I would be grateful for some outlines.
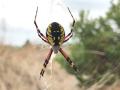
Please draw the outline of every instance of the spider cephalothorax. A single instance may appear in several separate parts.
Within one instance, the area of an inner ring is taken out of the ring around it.
[[[49,63],[50,58],[52,54],[52,52],[57,53],[58,53],[59,50],[61,53],[65,58],[72,68],[76,71],[78,71],[77,67],[75,65],[68,56],[63,50],[61,47],[61,45],[67,41],[72,37],[73,33],[73,29],[75,21],[73,17],[71,12],[70,11],[68,7],[68,10],[73,19],[73,21],[71,31],[68,35],[65,36],[65,32],[63,27],[58,23],[56,22],[52,22],[52,23],[48,25],[46,32],[46,36],[43,35],[40,31],[40,30],[37,25],[36,20],[38,10],[38,6],[37,8],[35,18],[34,23],[36,27],[38,34],[38,35],[41,39],[53,47],[51,48],[49,53],[43,65],[43,67],[40,73],[40,76],[43,76],[45,71],[45,67],[46,68],[48,63]]]

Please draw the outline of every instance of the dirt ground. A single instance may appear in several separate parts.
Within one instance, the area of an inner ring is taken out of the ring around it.
[[[40,47],[42,46],[27,45],[23,47],[19,48],[15,47],[7,46],[0,45],[0,90],[83,90],[78,87],[78,83],[77,79],[73,76],[67,73],[55,60],[53,62],[54,55],[52,55],[52,59],[48,65],[48,66],[45,73],[43,78],[40,79],[39,74],[42,67],[42,65],[46,56],[47,56],[49,49],[50,48]],[[90,89],[88,90],[120,90],[120,84],[116,83],[116,84],[110,87],[107,87],[107,86],[100,89],[93,87]]]

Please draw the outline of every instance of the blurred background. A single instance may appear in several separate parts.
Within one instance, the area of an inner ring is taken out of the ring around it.
[[[67,90],[119,90],[120,88],[120,28],[120,1],[118,0],[74,0],[0,0],[0,90],[58,90],[62,90],[60,89]],[[38,6],[38,10],[37,23],[42,33],[46,35],[46,29],[49,24],[54,21],[59,22],[64,28],[67,35],[70,31],[70,26],[72,22],[72,19],[67,9],[69,7],[76,21],[74,29],[74,34],[73,38],[62,46],[76,65],[77,65],[80,71],[79,73],[75,73],[68,64],[65,60],[61,54],[55,55],[53,54],[46,70],[44,77],[41,79],[39,78],[39,74],[50,48],[48,44],[44,43],[38,36],[34,24],[34,19],[37,6]]]
[[[110,0],[103,0],[99,1],[95,0],[92,0],[92,2],[87,0],[74,0],[76,1],[70,0],[43,0],[45,1],[39,0],[0,0],[0,36],[2,39],[0,40],[2,43],[20,46],[24,44],[26,40],[29,40],[34,43],[38,43],[39,41],[39,39],[35,31],[35,27],[33,23],[36,10],[37,6],[39,6],[37,21],[38,24],[43,33],[45,34],[48,24],[53,21],[56,21],[63,25],[66,30],[66,32],[69,32],[69,26],[72,21],[72,20],[66,7],[69,7],[71,10],[76,20],[77,19],[79,18],[79,12],[82,10],[90,11],[90,17],[93,18],[94,18],[105,15],[105,13],[108,9],[110,6]],[[65,18],[67,19],[64,19]]]

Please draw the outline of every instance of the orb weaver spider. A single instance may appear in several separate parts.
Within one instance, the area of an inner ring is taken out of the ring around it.
[[[36,13],[34,21],[35,26],[37,30],[38,36],[45,42],[52,46],[52,48],[51,48],[47,57],[45,60],[44,65],[43,63],[43,67],[40,73],[40,77],[43,76],[48,63],[49,63],[50,58],[53,52],[56,54],[57,54],[59,50],[60,52],[63,56],[64,56],[66,60],[75,71],[77,72],[78,70],[76,66],[69,57],[63,50],[61,47],[61,45],[69,40],[73,35],[73,29],[75,22],[75,20],[69,8],[68,9],[69,12],[73,20],[72,27],[70,33],[69,32],[67,36],[65,36],[65,32],[63,27],[58,23],[56,22],[52,22],[52,23],[48,25],[46,32],[46,37],[43,35],[38,27],[37,22],[36,24],[36,20],[38,9],[38,8],[37,6]]]

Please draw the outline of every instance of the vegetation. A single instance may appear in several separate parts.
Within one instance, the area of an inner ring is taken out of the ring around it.
[[[70,67],[67,63],[65,63],[62,57],[59,57],[58,60],[65,69],[70,73],[76,76],[79,81],[80,81],[80,85],[83,85],[88,87],[96,83],[100,85],[110,85],[114,83],[114,81],[118,80],[120,77],[120,1],[118,0],[118,1],[115,5],[112,1],[111,6],[111,7],[108,12],[107,12],[105,17],[102,17],[102,16],[96,19],[90,19],[89,17],[89,13],[84,11],[81,11],[79,15],[80,19],[76,22],[74,30],[74,40],[75,38],[77,42],[73,44],[70,50],[71,50],[71,57],[79,68],[80,72],[76,74]]]

